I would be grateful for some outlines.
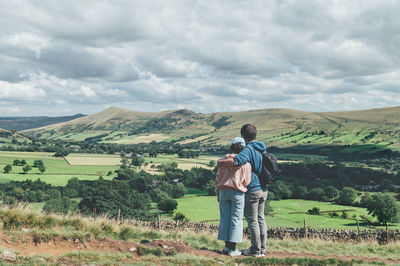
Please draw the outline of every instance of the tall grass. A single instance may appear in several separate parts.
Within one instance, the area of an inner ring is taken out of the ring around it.
[[[83,242],[91,238],[97,238],[108,237],[112,239],[139,242],[145,239],[150,241],[155,239],[172,240],[178,240],[184,242],[197,249],[218,250],[222,249],[224,242],[218,241],[216,233],[175,230],[168,231],[151,228],[134,226],[130,225],[128,221],[120,223],[105,216],[93,218],[74,214],[70,215],[65,215],[47,214],[40,211],[27,209],[23,204],[15,207],[0,206],[0,222],[4,230],[16,234],[28,234],[20,228],[28,228],[30,233],[37,242],[47,242],[57,235],[62,235],[66,238],[78,239]],[[355,244],[349,244],[341,242],[334,242],[311,239],[307,240],[293,240],[289,239],[279,240],[271,240],[268,240],[268,251],[277,251],[295,253],[307,253],[322,256],[349,255],[365,257],[378,257],[384,259],[400,259],[400,245],[397,243],[391,243],[384,245],[380,245],[375,242],[366,242]],[[237,248],[245,248],[249,247],[250,243],[249,239],[245,238],[243,243],[239,244]]]

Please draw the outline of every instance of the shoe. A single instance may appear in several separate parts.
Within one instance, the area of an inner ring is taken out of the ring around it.
[[[242,251],[241,249],[241,254],[245,256],[260,257],[266,256],[264,254],[252,252],[250,249],[243,249]]]
[[[228,252],[228,255],[234,257],[234,256],[238,256],[243,255],[240,253],[242,252],[237,249],[233,250],[229,250]]]
[[[230,250],[226,247],[225,247],[221,250],[222,254],[227,255],[228,255],[229,251]]]

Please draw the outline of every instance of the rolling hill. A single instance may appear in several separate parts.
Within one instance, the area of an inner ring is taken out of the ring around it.
[[[314,144],[333,144],[337,145],[354,144],[370,144],[388,147],[395,149],[400,148],[400,107],[396,107],[356,111],[336,112],[309,112],[287,109],[267,109],[236,112],[226,112],[203,114],[184,109],[159,112],[138,112],[112,107],[101,112],[65,122],[22,131],[24,133],[43,138],[79,140],[89,139],[102,142],[127,143],[134,143],[156,141],[177,141],[181,143],[187,143],[198,141],[203,144],[227,144],[231,138],[238,135],[242,125],[248,123],[256,125],[258,132],[258,139],[263,140],[270,145],[287,146]]]
[[[30,142],[32,141],[26,137],[12,131],[7,130],[2,128],[0,128],[0,143],[5,144],[10,144],[14,141],[23,142],[23,141]]]

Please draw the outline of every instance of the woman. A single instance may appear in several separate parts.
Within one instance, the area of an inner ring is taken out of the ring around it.
[[[217,198],[219,202],[220,212],[220,223],[219,227],[218,240],[225,241],[225,246],[222,251],[223,254],[234,256],[242,255],[240,251],[236,249],[236,243],[242,242],[243,228],[243,216],[245,193],[247,190],[246,186],[251,182],[251,165],[248,163],[239,167],[222,167],[217,169],[216,184]],[[230,148],[232,154],[228,154],[221,159],[233,158],[235,156],[245,147],[245,143],[244,139],[240,137],[237,137],[232,140],[232,144]]]

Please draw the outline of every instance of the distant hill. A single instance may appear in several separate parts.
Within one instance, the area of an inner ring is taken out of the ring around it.
[[[238,112],[227,112],[203,114],[184,109],[159,112],[138,112],[112,107],[101,112],[65,122],[23,131],[25,134],[29,134],[44,138],[79,140],[87,140],[120,143],[131,143],[174,140],[183,143],[198,141],[204,144],[227,144],[233,136],[238,136],[242,125],[248,123],[255,124],[258,130],[258,139],[262,140],[271,145],[287,146],[315,144],[333,144],[337,145],[354,144],[372,144],[398,149],[400,145],[400,107],[341,112],[308,112],[286,109],[267,109]]]
[[[30,117],[0,117],[0,127],[9,130],[14,130],[19,131],[27,129],[42,127],[47,125],[59,123],[72,120],[83,116],[85,116],[81,114],[77,114],[73,116],[51,117],[44,116]]]

